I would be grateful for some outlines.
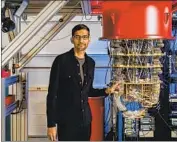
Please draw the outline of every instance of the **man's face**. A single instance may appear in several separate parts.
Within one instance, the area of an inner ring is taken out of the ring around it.
[[[73,45],[74,43],[74,48],[75,48],[80,51],[85,51],[87,48],[90,41],[90,39],[89,32],[87,30],[83,29],[81,30],[76,31],[73,37],[72,36]]]

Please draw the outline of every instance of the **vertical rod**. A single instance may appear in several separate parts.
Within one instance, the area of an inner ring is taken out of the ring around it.
[[[4,105],[5,99],[5,92],[6,94],[5,89],[5,80],[3,77],[1,84],[2,82],[1,88],[2,88],[1,92],[2,90],[1,94],[2,92],[1,99],[3,101],[0,101],[1,105],[1,116],[2,114],[1,119],[1,123],[0,121],[1,125],[1,134],[0,141],[5,141],[5,103]]]
[[[19,113],[15,114],[16,118],[15,123],[16,121],[16,132],[15,130],[16,134],[16,141],[18,141],[18,137],[17,132],[18,128],[17,121],[18,123],[17,118],[18,114]],[[17,100],[18,99],[17,96],[17,84],[15,84],[16,89],[15,87],[16,90],[16,95],[15,93],[16,99]],[[16,113],[18,111],[16,107]]]
[[[118,112],[118,141],[122,141],[123,131],[123,117],[122,112]]]
[[[11,131],[11,135],[12,133],[11,140],[12,141],[16,141],[14,129],[14,125],[17,123],[14,123],[15,115],[12,115],[11,120],[12,118]],[[13,94],[13,90],[14,86],[12,84],[11,90],[13,95],[15,95],[15,102],[16,100],[16,96],[17,95]],[[15,113],[16,111],[18,109],[15,109]]]

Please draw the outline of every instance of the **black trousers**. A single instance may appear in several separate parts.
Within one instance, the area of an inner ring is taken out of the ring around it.
[[[58,125],[57,129],[58,133],[58,140],[61,141],[90,141],[91,131],[91,124],[84,126],[80,126],[64,125]]]

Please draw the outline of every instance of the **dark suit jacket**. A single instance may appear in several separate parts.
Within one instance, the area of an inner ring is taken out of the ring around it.
[[[85,55],[85,62],[83,66],[84,77],[84,81],[83,86],[81,80],[79,63],[75,57],[74,55],[74,51],[72,48],[70,51],[60,55],[56,57],[52,65],[50,76],[48,92],[47,99],[47,127],[51,127],[55,126],[56,123],[60,124],[79,125],[86,125],[90,124],[92,119],[90,107],[88,103],[88,97],[101,96],[106,96],[105,91],[105,89],[94,89],[92,86],[94,77],[94,73],[95,63],[93,59],[86,54]]]

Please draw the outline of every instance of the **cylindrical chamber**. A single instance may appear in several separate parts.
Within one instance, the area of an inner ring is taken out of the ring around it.
[[[172,3],[171,1],[107,1],[103,3],[102,2],[103,20],[103,39],[154,39],[173,38],[171,37],[172,25],[172,11],[171,7]]]

